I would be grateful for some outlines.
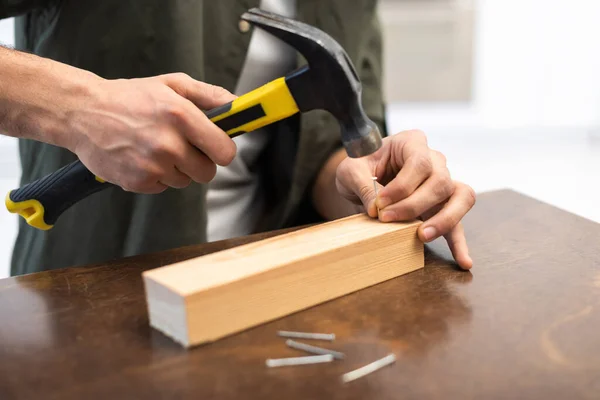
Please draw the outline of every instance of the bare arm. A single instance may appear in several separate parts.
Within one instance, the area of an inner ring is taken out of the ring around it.
[[[63,147],[70,148],[69,134],[59,126],[67,118],[66,113],[73,108],[78,99],[87,97],[89,93],[90,83],[101,79],[94,74],[43,58],[9,49],[0,46],[0,115],[0,131],[10,136],[31,139]]]
[[[197,81],[184,74],[169,74],[148,78],[107,80],[87,71],[47,59],[0,47],[0,131],[11,136],[35,140],[66,148],[75,153],[91,172],[107,181],[117,184],[126,190],[144,193],[158,193],[169,187],[183,188],[193,181],[206,183],[214,177],[217,165],[228,165],[236,154],[235,143],[200,110],[213,108],[233,100],[235,96],[224,89]]]

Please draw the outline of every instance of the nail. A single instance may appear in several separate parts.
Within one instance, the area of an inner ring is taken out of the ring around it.
[[[376,204],[379,209],[382,209],[392,204],[392,202],[391,198],[387,197],[381,197],[376,199]]]
[[[427,241],[429,241],[433,239],[436,236],[437,232],[435,228],[431,226],[424,228],[423,233],[424,236]]]
[[[382,368],[392,364],[396,362],[396,357],[394,354],[390,354],[383,358],[373,362],[367,365],[347,373],[342,376],[342,381],[345,383],[361,378]]]
[[[270,368],[286,366],[291,366],[312,364],[321,363],[325,363],[334,361],[334,357],[330,354],[326,354],[326,355],[295,357],[275,359],[266,359],[266,366]]]
[[[377,177],[373,176],[375,177],[372,177],[374,189],[376,199],[375,200],[375,205],[377,212],[377,217],[379,214],[379,207],[377,207],[377,203],[376,202],[378,195],[377,179]]]
[[[286,340],[286,345],[291,348],[308,352],[314,354],[323,355],[327,354],[331,354],[335,359],[344,359],[344,354],[336,351],[318,347],[295,341],[291,339]]]
[[[277,331],[278,336],[288,338],[305,339],[324,340],[335,341],[335,334],[331,333],[312,333],[306,332],[284,331]]]

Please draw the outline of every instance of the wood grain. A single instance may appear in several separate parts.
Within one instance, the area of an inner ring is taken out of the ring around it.
[[[143,272],[150,324],[182,345],[188,347],[214,341],[249,328],[305,309],[419,269],[424,265],[423,244],[418,238],[416,231],[421,222],[399,223],[382,223],[365,215],[360,214],[311,227],[145,272]]]
[[[195,246],[93,266],[41,273],[0,280],[0,399],[226,399],[328,399],[499,399],[597,400],[600,387],[600,230],[600,225],[511,191],[498,191],[478,195],[478,202],[463,222],[475,267],[467,272],[456,269],[443,239],[426,246],[425,268],[189,351],[149,326],[141,272],[282,233],[277,232]],[[336,333],[335,342],[310,342],[345,353],[344,360],[312,367],[266,369],[265,359],[305,355],[287,347],[276,330],[294,330]],[[395,364],[349,384],[340,384],[341,375],[385,356],[392,351],[399,357]]]

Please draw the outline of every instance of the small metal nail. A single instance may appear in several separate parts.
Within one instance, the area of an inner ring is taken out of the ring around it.
[[[291,348],[308,352],[308,353],[319,354],[323,355],[324,354],[330,354],[336,359],[340,359],[340,360],[344,358],[344,354],[336,351],[323,348],[302,343],[295,341],[291,339],[286,340],[286,345]]]
[[[299,357],[295,357],[275,359],[266,359],[266,366],[270,368],[277,367],[302,365],[332,362],[334,359],[333,355],[329,354],[324,355],[312,356]]]
[[[335,334],[317,333],[298,332],[288,331],[278,331],[278,336],[288,338],[304,339],[321,340],[326,340],[331,341],[335,340]]]
[[[376,371],[382,368],[395,362],[397,357],[393,354],[389,354],[389,355],[383,358],[373,362],[367,365],[347,373],[342,376],[342,382],[347,383],[354,380]]]
[[[377,181],[377,177],[372,177],[374,187],[375,195],[375,199],[377,199],[378,193]],[[378,207],[377,208],[377,212],[379,216],[379,211],[380,211]]]

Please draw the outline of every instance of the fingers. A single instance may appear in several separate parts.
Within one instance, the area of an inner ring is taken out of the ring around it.
[[[432,175],[408,197],[381,210],[379,217],[381,221],[388,222],[398,220],[411,220],[423,215],[427,211],[444,202],[451,197],[455,190],[455,186],[445,165],[445,158],[439,156],[434,151],[432,157],[434,166]]]
[[[446,240],[452,253],[453,257],[461,268],[467,270],[472,268],[473,262],[469,255],[469,253],[463,227],[461,223],[458,223],[449,233],[444,236]]]
[[[374,218],[378,217],[378,211],[376,203],[376,197],[375,186],[377,186],[377,193],[384,187],[375,181],[371,177],[368,179],[363,179],[358,183],[357,187],[359,188],[358,193],[360,199],[362,204],[368,215]]]
[[[164,75],[159,77],[164,83],[186,100],[171,107],[169,111],[177,125],[183,129],[189,142],[199,149],[215,163],[222,166],[229,165],[235,156],[237,150],[234,142],[228,135],[213,123],[209,119],[200,109],[210,109],[224,104],[235,99],[235,96],[223,88],[195,80],[184,74],[177,73]]]
[[[419,229],[419,237],[425,242],[429,242],[439,237],[450,233],[454,227],[458,225],[461,220],[473,206],[475,203],[475,194],[472,188],[467,185],[460,182],[455,182],[455,189],[453,194],[443,207],[434,215],[423,223]]]
[[[214,178],[216,171],[216,165],[205,155],[192,145],[183,137],[174,132],[165,131],[162,140],[158,140],[147,149],[144,158],[130,160],[132,166],[121,169],[129,172],[125,187],[131,191],[142,193],[160,193],[168,187],[179,189],[189,186],[192,180],[199,183],[206,183]],[[138,173],[130,173],[136,169]]]
[[[473,262],[470,257],[463,227],[460,221],[475,204],[475,194],[472,188],[467,185],[460,182],[454,182],[455,189],[454,192],[448,201],[441,207],[439,206],[434,209],[427,212],[427,218],[423,224],[419,227],[418,234],[421,240],[425,242],[430,242],[441,236],[444,236],[452,253],[454,259],[461,268],[467,270],[473,267]]]
[[[237,151],[235,142],[223,131],[209,120],[206,115],[199,110],[190,102],[186,100],[176,106],[170,111],[178,127],[183,131],[184,135],[189,142],[207,156],[211,160],[218,165],[224,166],[229,165],[235,156]]]
[[[179,189],[187,187],[191,182],[191,178],[187,175],[181,172],[175,167],[162,177],[160,183],[161,183],[167,186]]]
[[[154,194],[158,194],[163,192],[168,189],[168,186],[162,183],[158,182],[154,183],[156,184],[149,185],[147,186],[142,189],[134,189],[134,190],[123,188],[126,191],[135,192],[133,193]]]
[[[124,178],[119,180],[122,182],[120,186],[124,191],[136,193],[149,194],[158,194],[163,192],[168,189],[169,186],[157,180],[146,179],[142,181],[130,178]]]
[[[410,132],[410,137],[397,145],[402,147],[400,148],[391,149],[393,153],[391,159],[396,159],[395,163],[401,168],[399,173],[391,180],[381,192],[378,197],[377,206],[381,209],[407,198],[425,181],[429,178],[433,171],[433,164],[430,151],[424,134],[417,131],[414,133]]]
[[[174,73],[160,76],[164,83],[173,89],[181,96],[189,100],[199,108],[205,110],[214,108],[235,100],[236,96],[227,90],[219,86],[209,84],[204,82],[198,81],[183,73]]]
[[[343,197],[355,204],[362,205],[366,211],[368,215],[374,218],[377,217],[377,208],[375,204],[376,197],[370,165],[366,159],[351,159],[347,158],[341,163],[336,172],[336,184],[338,193]],[[377,183],[378,191],[383,187]]]
[[[379,208],[379,219],[384,222],[412,220],[418,218],[425,220],[418,230],[419,238],[424,242],[430,242],[442,236],[446,239],[454,257],[462,269],[469,269],[474,264],[469,255],[463,228],[460,222],[475,203],[475,193],[470,187],[460,182],[453,181],[446,166],[446,159],[442,154],[429,148],[425,135],[419,131],[409,131],[389,139],[374,162],[355,163],[351,164],[343,174],[338,171],[338,190],[342,193],[355,193],[360,199],[371,216],[376,216]],[[375,164],[377,176],[382,178],[383,187],[379,186],[379,193],[375,202],[372,201],[375,194],[370,167],[360,167]]]
[[[205,155],[196,148],[190,145],[188,145],[185,151],[185,155],[179,160],[176,166],[178,170],[189,177],[194,181],[198,183],[208,183],[213,179],[216,173],[216,165]]]

